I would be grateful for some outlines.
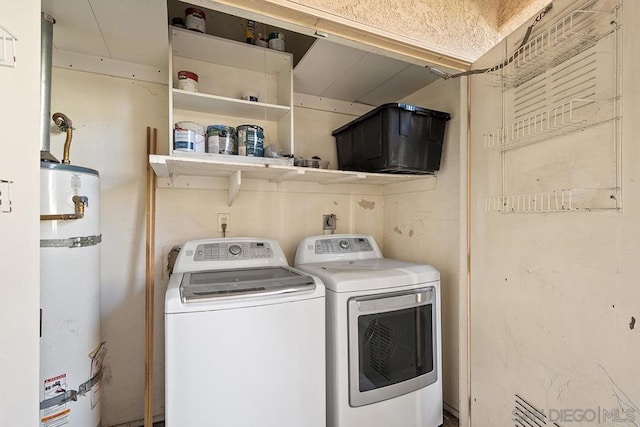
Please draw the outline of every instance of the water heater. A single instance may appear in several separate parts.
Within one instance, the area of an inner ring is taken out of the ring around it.
[[[40,371],[40,425],[44,427],[65,426],[98,427],[101,423],[100,393],[102,374],[102,364],[106,349],[101,341],[100,320],[100,243],[102,238],[100,230],[100,181],[98,171],[68,164],[41,162],[41,308]]]

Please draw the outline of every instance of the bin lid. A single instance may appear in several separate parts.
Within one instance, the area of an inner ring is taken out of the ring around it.
[[[387,103],[379,106],[365,114],[357,118],[332,132],[332,136],[335,136],[352,126],[366,120],[375,115],[380,111],[385,109],[394,108],[410,111],[420,115],[425,115],[435,117],[447,121],[451,119],[451,115],[448,113],[429,109],[405,103]]]

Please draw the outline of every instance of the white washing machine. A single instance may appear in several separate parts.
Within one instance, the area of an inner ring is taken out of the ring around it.
[[[384,258],[374,239],[367,235],[323,235],[304,239],[298,246],[295,262],[296,268],[321,278],[326,288],[327,320],[327,425],[331,427],[437,427],[443,425],[440,312],[440,274],[434,267]]]
[[[186,242],[178,255],[165,297],[165,410],[166,426],[174,427],[209,426],[232,427],[275,427],[326,426],[325,395],[325,289],[318,279],[289,267],[281,247],[274,240],[247,238],[228,238]]]

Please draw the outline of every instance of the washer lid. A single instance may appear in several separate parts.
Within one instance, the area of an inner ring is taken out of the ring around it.
[[[312,277],[301,274],[284,267],[270,267],[266,268],[258,268],[215,270],[184,273],[180,286],[180,296],[183,303],[259,296],[288,294],[315,290],[316,285]]]
[[[322,280],[326,288],[334,292],[355,292],[388,289],[404,286],[436,282],[440,280],[439,271],[432,266],[425,264],[420,264],[385,258],[353,261],[343,261],[296,265],[296,268],[318,277]]]

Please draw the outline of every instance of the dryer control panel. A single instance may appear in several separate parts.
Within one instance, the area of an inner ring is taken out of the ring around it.
[[[331,262],[336,261],[351,261],[369,259],[383,258],[383,255],[373,237],[369,235],[357,234],[334,234],[308,237],[302,240],[299,244],[296,252],[295,265],[301,264]]]
[[[347,253],[360,252],[373,251],[373,247],[367,238],[361,237],[338,237],[340,238],[318,239],[315,243],[315,254],[332,254]]]

